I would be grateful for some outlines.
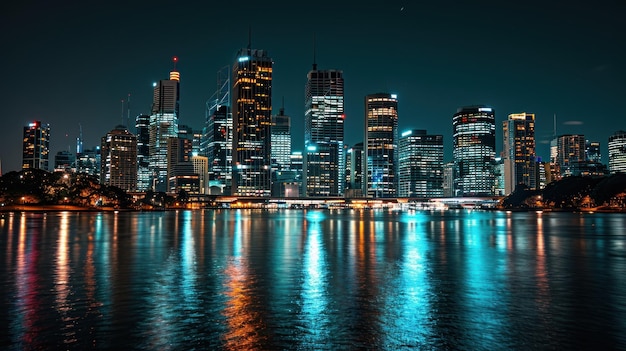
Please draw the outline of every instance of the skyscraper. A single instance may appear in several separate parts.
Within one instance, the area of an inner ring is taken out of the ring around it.
[[[626,173],[626,131],[618,131],[609,137],[608,141],[609,165],[608,164],[610,173],[617,173],[619,172]]]
[[[50,128],[49,124],[38,121],[34,121],[23,128],[23,156],[22,169],[40,169],[48,171],[49,163],[49,155],[50,149],[49,145],[50,139]]]
[[[128,131],[125,126],[119,125],[101,138],[101,163],[100,182],[106,185],[115,186],[126,191],[135,191],[137,186],[137,141],[136,136]]]
[[[290,116],[284,114],[284,108],[281,108],[279,114],[272,116],[271,147],[272,163],[275,164],[278,170],[282,170],[289,169],[291,153],[291,120]]]
[[[504,191],[506,195],[512,193],[519,184],[523,184],[532,189],[537,189],[538,168],[536,156],[535,133],[535,114],[522,112],[524,113],[509,114],[508,119],[503,122],[503,153],[504,173]]]
[[[220,194],[230,195],[232,183],[232,158],[233,136],[233,119],[231,107],[231,84],[230,73],[232,68],[229,65],[219,70],[217,76],[217,89],[206,103],[206,118],[200,150],[200,155],[204,155],[208,158],[209,170],[209,186],[213,189],[219,189]]]
[[[239,50],[233,69],[232,111],[233,115],[233,151],[232,160],[233,168],[232,191],[235,196],[271,196],[271,152],[272,72],[273,62],[266,51],[248,48]]]
[[[366,164],[367,168],[365,175],[364,194],[369,197],[397,197],[397,180],[398,140],[398,102],[396,94],[378,93],[365,96],[365,129],[364,146],[367,156]]]
[[[355,144],[347,150],[345,166],[346,168],[345,193],[346,197],[363,197],[363,173],[366,168],[363,164],[364,160],[364,152],[363,141]]]
[[[494,188],[495,176],[493,170],[495,155],[495,112],[491,107],[481,106],[468,106],[459,108],[453,116],[453,151],[455,171],[455,196],[494,196]]]
[[[399,141],[398,176],[398,197],[410,197],[427,198],[442,197],[444,194],[443,186],[444,178],[444,171],[443,152],[444,148],[442,135],[431,135],[427,134],[426,130],[410,130],[403,133]]]
[[[560,176],[563,177],[572,175],[572,168],[575,164],[586,161],[586,155],[585,148],[586,141],[584,135],[576,134],[567,134],[558,136],[556,142],[557,146],[556,155],[556,166]]]
[[[314,62],[312,70],[308,72],[305,90],[305,131],[303,161],[303,191],[306,196],[339,196],[343,194],[345,169],[344,164],[344,85],[343,72],[338,70],[319,70]]]
[[[178,60],[175,56],[174,60],[174,68],[170,73],[169,80],[162,80],[154,84],[153,102],[151,112],[149,130],[149,141],[150,167],[153,190],[165,192],[168,188],[167,169],[168,163],[167,146],[168,138],[178,136],[179,103],[180,89],[180,75],[176,68],[176,63]]]
[[[139,114],[135,120],[135,133],[137,140],[137,191],[146,191],[151,188],[150,158],[150,115]]]

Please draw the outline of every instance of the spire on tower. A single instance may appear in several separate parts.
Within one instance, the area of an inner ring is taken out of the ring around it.
[[[176,65],[178,61],[178,57],[176,56],[174,56],[172,60],[173,62],[173,69],[174,70],[170,71],[170,80],[173,80],[180,81],[180,74],[177,70]]]
[[[313,35],[313,66],[312,64],[313,70],[317,70],[316,55],[316,51],[315,32]]]

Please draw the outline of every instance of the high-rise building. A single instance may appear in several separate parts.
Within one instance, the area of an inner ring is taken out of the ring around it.
[[[233,136],[233,121],[231,107],[231,80],[230,78],[232,67],[226,66],[217,72],[217,86],[215,91],[206,103],[206,116],[202,139],[199,154],[207,157],[209,165],[209,187],[214,190],[216,194],[230,195],[232,183],[232,158]]]
[[[209,194],[209,189],[208,166],[208,159],[206,156],[202,156],[195,154],[191,156],[191,161],[193,165],[193,169],[194,173],[198,175],[199,185],[199,190],[200,194]]]
[[[426,130],[416,130],[403,132],[399,141],[398,176],[398,197],[407,197],[431,198],[444,196],[444,165],[443,158],[444,154],[443,135],[431,135],[427,134]]]
[[[303,161],[303,194],[308,197],[327,196],[339,196],[343,195],[345,173],[344,142],[344,85],[343,72],[338,70],[318,70],[315,62],[312,69],[307,73],[307,82],[305,88],[305,131]]]
[[[137,184],[137,140],[135,135],[129,132],[125,126],[119,125],[101,138],[101,163],[100,182],[105,185],[114,186],[126,191],[135,191]]]
[[[135,133],[137,140],[137,191],[147,191],[151,186],[150,155],[149,150],[150,152],[150,115],[140,114],[135,118]]]
[[[363,164],[365,158],[364,155],[364,149],[363,142],[355,144],[346,151],[346,160],[345,165],[346,169],[345,192],[346,197],[363,197],[363,174],[365,167]]]
[[[49,144],[50,140],[50,128],[49,124],[38,121],[34,121],[23,128],[23,156],[22,169],[40,169],[48,171],[49,163],[49,156],[50,148]]]
[[[54,159],[54,171],[74,171],[76,166],[76,155],[70,151],[63,150],[57,152]]]
[[[622,131],[620,130],[611,135],[608,140],[608,148],[609,158],[608,167],[611,174],[621,172],[626,174],[626,131]]]
[[[278,170],[282,170],[289,169],[291,150],[291,121],[290,116],[284,114],[284,107],[281,107],[279,114],[272,116],[271,143],[271,148],[272,162]]]
[[[602,158],[601,147],[600,142],[596,141],[592,141],[586,140],[585,149],[586,159],[589,161],[597,163],[601,163],[602,162]]]
[[[492,107],[481,106],[468,106],[459,108],[453,116],[453,152],[455,167],[455,196],[494,196],[495,176],[493,170],[495,155],[495,113]]]
[[[168,164],[167,145],[169,137],[178,137],[178,131],[179,107],[180,85],[180,74],[176,68],[177,58],[174,58],[174,67],[170,74],[169,79],[160,81],[154,84],[153,102],[151,112],[149,130],[149,143],[150,165],[152,188],[153,190],[163,192],[167,191],[168,185]]]
[[[232,185],[232,194],[239,196],[271,196],[271,151],[272,73],[273,61],[265,50],[252,49],[248,47],[239,51],[233,67],[233,88],[232,93],[233,133],[232,162],[233,166]]]
[[[560,176],[563,177],[572,175],[572,168],[575,164],[586,161],[585,145],[586,141],[584,135],[576,134],[568,134],[564,135],[560,135],[556,139],[557,148],[556,153],[556,166]]]
[[[530,189],[537,189],[538,168],[536,155],[535,128],[535,114],[523,112],[524,113],[509,114],[508,119],[503,122],[503,155],[502,160],[504,167],[504,191],[506,195],[511,194],[519,184],[523,184]]]
[[[367,170],[365,174],[364,194],[370,197],[397,197],[397,171],[398,149],[398,100],[396,94],[378,93],[365,96],[365,129],[364,146],[367,156]]]

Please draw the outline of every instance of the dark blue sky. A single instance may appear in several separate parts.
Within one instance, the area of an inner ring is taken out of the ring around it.
[[[56,151],[73,148],[81,125],[86,149],[99,144],[100,137],[124,121],[121,101],[131,94],[131,118],[140,113],[150,113],[152,82],[168,78],[173,56],[179,57],[178,69],[181,74],[181,113],[179,122],[200,130],[205,120],[205,102],[215,91],[217,70],[233,63],[238,49],[247,46],[250,28],[253,48],[265,49],[274,60],[273,103],[276,113],[284,101],[285,113],[292,117],[293,150],[303,149],[304,85],[313,60],[313,36],[316,40],[318,69],[343,69],[345,81],[346,143],[362,142],[364,95],[383,91],[398,94],[400,131],[413,128],[444,136],[446,162],[452,159],[452,116],[460,106],[482,104],[496,108],[498,153],[502,148],[501,122],[511,113],[528,112],[536,113],[538,155],[549,158],[547,143],[553,134],[553,116],[557,115],[557,134],[578,133],[600,143],[606,161],[608,135],[626,127],[623,106],[626,95],[626,6],[623,1],[567,2],[443,1],[420,3],[413,1],[372,1],[264,2],[131,1],[132,5],[119,2],[65,1],[26,1],[7,4],[0,14],[3,79],[0,95],[4,125],[0,130],[0,156],[3,172],[21,169],[21,143],[23,127],[36,118],[51,124],[51,165]]]

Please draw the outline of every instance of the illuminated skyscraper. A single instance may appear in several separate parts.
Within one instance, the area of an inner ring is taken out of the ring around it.
[[[126,191],[135,191],[137,184],[137,141],[136,136],[129,132],[125,126],[119,125],[101,138],[101,163],[100,182],[105,185],[114,186]]]
[[[493,170],[495,158],[495,112],[491,107],[483,106],[466,106],[458,109],[453,116],[453,151],[455,171],[455,196],[494,196],[495,175]]]
[[[307,73],[307,82],[305,88],[305,131],[303,161],[303,185],[304,195],[309,197],[324,196],[338,196],[343,195],[345,172],[344,161],[344,85],[343,72],[338,70],[317,70],[317,65],[313,63],[313,69]]]
[[[519,184],[524,184],[531,189],[537,189],[537,166],[535,136],[535,114],[525,113],[510,114],[507,120],[503,122],[503,153],[504,173],[504,189],[505,195],[511,194]]]
[[[345,166],[346,168],[345,193],[346,197],[363,197],[363,173],[366,168],[363,164],[364,156],[364,150],[363,143],[361,142],[355,144],[347,150]]]
[[[398,149],[398,102],[396,94],[378,93],[365,96],[365,126],[364,149],[367,155],[365,178],[364,193],[369,197],[397,197],[397,171]]]
[[[276,166],[278,170],[282,170],[289,169],[291,154],[291,121],[290,117],[284,114],[284,108],[281,108],[279,114],[272,116],[271,145],[271,149],[272,161]]]
[[[273,62],[266,51],[248,48],[239,50],[233,69],[232,111],[233,115],[233,145],[232,162],[233,166],[232,193],[238,196],[271,196],[271,152],[272,72]]]
[[[149,147],[150,139],[150,115],[139,114],[135,120],[135,133],[137,140],[137,191],[147,191],[151,187],[150,159]]]
[[[410,197],[427,198],[442,197],[444,194],[444,171],[443,152],[444,148],[442,135],[428,135],[425,130],[410,130],[402,133],[399,143],[398,176],[398,197]]]
[[[180,89],[180,75],[175,66],[178,58],[174,57],[174,68],[170,73],[169,80],[162,80],[154,84],[154,88],[153,101],[149,127],[149,142],[150,166],[152,185],[152,190],[166,192],[168,185],[167,173],[168,169],[168,161],[167,148],[168,138],[178,136],[179,103]]]
[[[38,121],[34,121],[23,128],[23,156],[22,169],[40,169],[48,171],[49,163],[49,154],[50,150],[49,146],[50,138],[50,128],[49,124]]]
[[[585,145],[586,141],[584,135],[576,134],[564,134],[566,135],[561,135],[556,138],[557,143],[556,158],[556,166],[559,172],[560,177],[563,177],[572,175],[572,167],[576,164],[586,161]]]
[[[620,172],[626,173],[626,131],[618,131],[609,137],[608,143],[609,163],[609,170],[611,174]]]

